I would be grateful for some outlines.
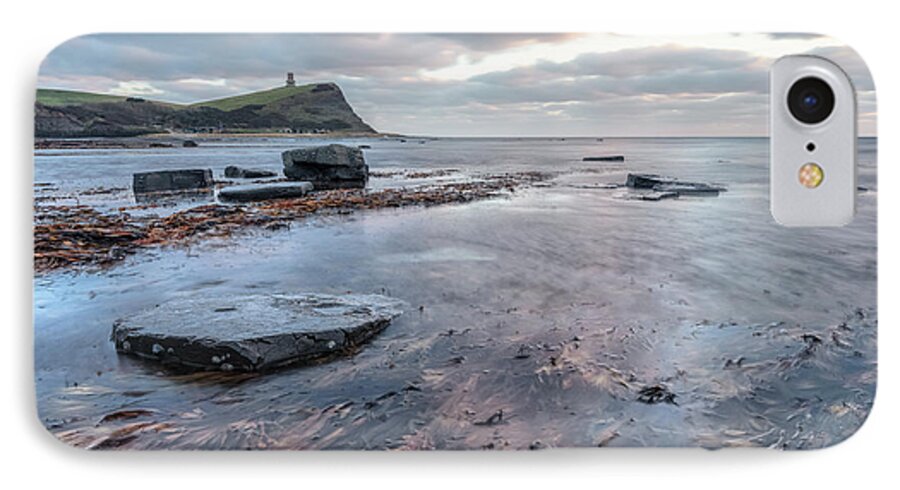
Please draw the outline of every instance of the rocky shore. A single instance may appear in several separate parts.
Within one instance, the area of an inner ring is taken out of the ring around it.
[[[853,433],[870,411],[876,382],[875,235],[875,179],[863,177],[858,221],[840,232],[779,229],[770,224],[765,198],[765,142],[747,139],[728,143],[729,157],[746,165],[720,165],[721,144],[628,140],[602,150],[577,141],[565,160],[556,141],[371,142],[367,176],[335,189],[315,188],[319,173],[286,176],[278,152],[294,149],[271,141],[208,157],[200,150],[180,147],[160,151],[64,152],[35,159],[35,378],[40,420],[55,437],[69,445],[91,449],[536,449],[561,447],[650,446],[817,448],[837,443]],[[199,187],[134,193],[133,173],[197,170]],[[69,182],[69,177],[109,172],[114,159],[116,173],[97,180]],[[622,154],[627,161],[581,161]],[[836,295],[815,294],[823,283],[832,286]],[[430,207],[429,211],[390,212],[385,209]],[[842,244],[809,250],[808,243]],[[307,154],[289,163],[315,163]]]
[[[559,173],[525,172],[478,175],[460,181],[459,169],[374,171],[372,175],[380,178],[425,179],[453,176],[452,182],[439,181],[378,190],[368,189],[369,169],[361,148],[333,144],[285,151],[282,156],[284,178],[271,171],[230,165],[224,169],[224,177],[237,180],[217,180],[210,169],[186,169],[134,173],[132,188],[137,205],[104,212],[87,205],[50,204],[51,196],[36,197],[34,236],[34,266],[37,273],[87,265],[104,266],[117,262],[142,249],[163,246],[188,244],[200,239],[228,237],[244,229],[255,228],[274,230],[314,214],[329,213],[346,214],[363,210],[462,203],[508,195],[519,188],[537,185]],[[621,197],[632,200],[655,201],[682,196],[715,196],[727,190],[722,186],[648,174],[629,173],[624,184],[606,183],[581,188],[628,189]],[[130,212],[154,206],[154,202],[189,197],[212,198],[216,189],[217,201],[183,209],[166,216],[145,215]]]
[[[338,189],[315,192],[303,197],[239,204],[204,204],[165,216],[139,216],[124,209],[110,214],[85,205],[70,206],[47,204],[35,207],[34,226],[34,265],[36,273],[88,265],[103,266],[115,263],[142,249],[155,247],[187,244],[197,240],[229,237],[243,230],[254,228],[273,230],[316,214],[329,213],[345,214],[365,210],[462,203],[505,196],[518,189],[549,178],[550,174],[532,172],[480,176],[470,181],[373,191],[364,189]]]

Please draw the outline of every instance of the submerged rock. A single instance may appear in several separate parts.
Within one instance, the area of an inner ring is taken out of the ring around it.
[[[264,178],[277,176],[277,173],[273,171],[262,169],[244,168],[231,165],[225,167],[224,172],[225,177],[232,178]]]
[[[220,200],[240,202],[261,201],[265,200],[302,197],[313,190],[313,185],[308,182],[278,182],[267,184],[258,184],[242,185],[227,187],[220,190],[218,196]]]
[[[290,150],[283,152],[282,157],[285,176],[291,179],[311,182],[316,189],[357,188],[365,187],[368,177],[368,168],[362,152],[359,148],[336,144],[331,145]]]
[[[715,196],[727,189],[723,187],[706,183],[681,181],[677,179],[653,174],[634,174],[630,173],[627,177],[625,186],[631,188],[636,189],[651,190],[657,193],[673,193],[680,195]]]
[[[582,161],[587,162],[609,161],[616,162],[625,162],[625,155],[612,155],[610,156],[602,156],[588,157],[584,157]]]
[[[133,173],[133,191],[137,193],[190,191],[210,188],[213,184],[213,175],[211,169],[184,169],[180,170],[171,170]]]
[[[639,189],[653,189],[654,185],[665,184],[669,184],[677,182],[676,179],[664,177],[654,174],[638,174],[628,173],[625,186],[632,188]]]
[[[111,338],[118,352],[158,361],[168,365],[195,370],[260,371],[349,353],[385,328],[393,319],[401,314],[404,302],[380,295],[269,294],[259,294],[176,299],[116,321],[112,329]]]

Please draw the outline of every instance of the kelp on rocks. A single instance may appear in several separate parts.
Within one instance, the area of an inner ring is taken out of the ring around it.
[[[136,224],[128,213],[116,215],[103,214],[87,206],[54,206],[39,206],[35,211],[34,240],[34,268],[39,272],[88,263],[105,263],[122,259],[130,251],[136,248],[139,241],[145,239],[147,235],[146,231]]]
[[[321,213],[346,213],[362,210],[463,203],[506,195],[518,188],[549,178],[550,174],[538,172],[517,173],[483,176],[476,180],[425,186],[368,191],[364,189],[322,191],[301,198],[266,201],[249,205],[205,204],[164,216],[137,217],[123,210],[113,214],[102,213],[89,206],[40,205],[35,207],[34,248],[34,268],[37,273],[85,265],[102,266],[117,262],[143,248],[184,244],[207,238],[226,238],[239,231],[251,227],[277,228],[290,222]]]

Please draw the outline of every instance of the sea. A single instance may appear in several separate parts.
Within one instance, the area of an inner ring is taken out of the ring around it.
[[[48,430],[67,443],[85,447],[131,449],[529,449],[608,446],[756,446],[796,449],[830,446],[850,436],[865,420],[874,398],[876,379],[876,139],[859,139],[857,215],[842,228],[786,228],[774,223],[768,204],[768,139],[762,138],[390,138],[342,139],[209,137],[193,148],[35,150],[35,206],[82,204],[111,214],[136,202],[130,188],[133,172],[208,167],[218,178],[228,164],[280,171],[283,150],[330,143],[364,145],[372,190],[433,185],[513,172],[550,172],[555,177],[495,198],[467,203],[314,216],[280,230],[248,230],[228,238],[143,250],[112,266],[51,271],[34,277],[34,358],[38,413]],[[353,355],[317,364],[260,374],[176,373],[146,361],[117,354],[109,337],[114,321],[174,298],[266,292],[377,293],[399,298],[410,306],[387,329]],[[655,202],[629,199],[621,185],[629,173],[651,173],[727,187],[718,197],[683,197]],[[133,212],[163,215],[215,200],[213,195]],[[625,162],[587,162],[583,157],[625,155]],[[412,172],[450,170],[423,178]]]

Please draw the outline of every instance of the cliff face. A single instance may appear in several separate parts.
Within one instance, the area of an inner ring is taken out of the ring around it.
[[[167,104],[135,98],[126,98],[110,101],[65,103],[65,97],[60,101],[59,91],[55,91],[52,101],[39,90],[35,110],[35,137],[131,136],[166,131],[201,132],[258,132],[275,131],[349,133],[376,133],[353,110],[336,84],[328,83],[293,87],[285,87],[190,105]],[[89,98],[80,93],[73,93],[72,99],[84,100]]]
[[[162,131],[177,109],[161,104],[149,102],[122,101],[53,106],[44,105],[38,101],[35,105],[35,137],[77,137],[100,136],[131,136]]]

